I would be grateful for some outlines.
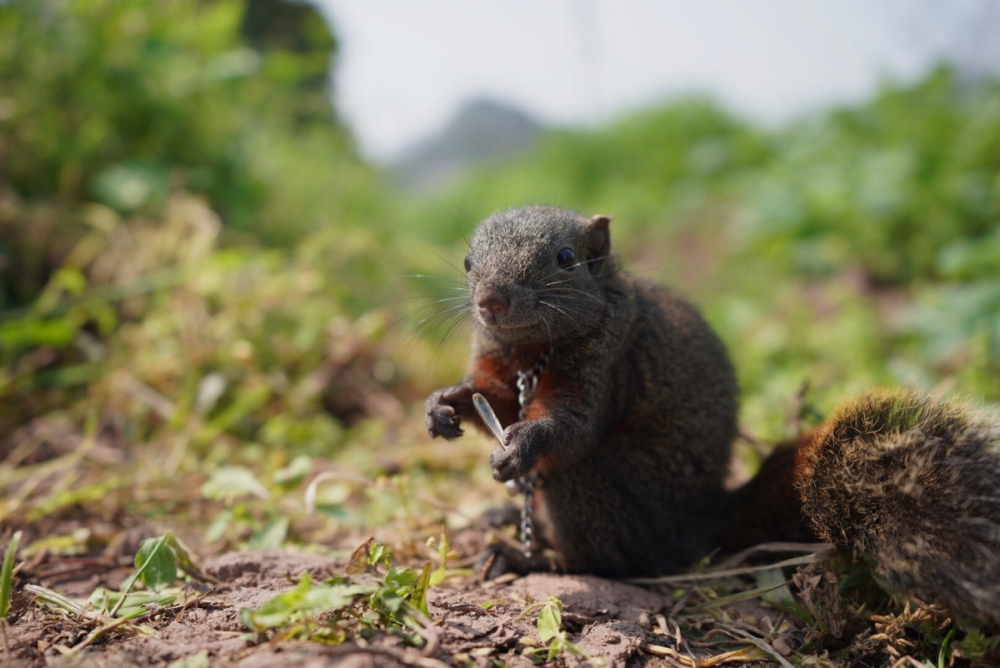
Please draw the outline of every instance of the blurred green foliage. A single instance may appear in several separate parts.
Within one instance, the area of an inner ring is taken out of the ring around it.
[[[780,261],[791,259],[793,269],[816,276],[858,265],[875,284],[898,284],[950,277],[983,277],[995,270],[986,256],[999,257],[996,233],[1000,210],[1000,86],[995,82],[967,85],[949,70],[940,69],[915,86],[885,89],[874,101],[856,108],[838,110],[797,125],[774,138],[774,156],[763,171],[752,175],[743,186],[748,208],[741,223],[756,248]]]
[[[356,158],[350,136],[338,126],[325,83],[335,43],[315,9],[305,14],[288,49],[243,17],[248,3],[237,0],[19,0],[0,5],[0,174],[7,187],[2,195],[6,211],[0,217],[8,263],[6,300],[21,304],[36,294],[53,257],[60,258],[87,229],[78,207],[83,202],[98,202],[121,214],[159,215],[172,191],[183,190],[204,195],[229,229],[248,232],[265,243],[290,245],[307,233],[374,207],[373,173]],[[248,9],[270,4],[254,0]],[[27,223],[35,229],[17,229]]]
[[[178,475],[248,462],[266,480],[300,456],[332,456],[348,442],[368,444],[381,438],[380,424],[403,418],[403,404],[416,394],[405,371],[388,358],[387,330],[399,331],[398,312],[386,306],[403,293],[404,273],[414,250],[395,237],[377,172],[359,160],[331,105],[327,77],[336,41],[313,7],[276,0],[24,0],[0,4],[0,458],[24,470],[0,480],[0,490],[24,489],[0,502],[0,518],[35,517],[97,495],[157,488]],[[73,470],[89,449],[118,442],[137,447],[122,474],[99,467],[92,472],[108,480],[62,488],[21,486],[23,479],[55,465],[31,461],[77,448],[81,433],[85,443],[63,463]],[[426,369],[435,349],[418,338],[402,337],[409,361]],[[271,516],[246,517],[246,526],[275,519]]]

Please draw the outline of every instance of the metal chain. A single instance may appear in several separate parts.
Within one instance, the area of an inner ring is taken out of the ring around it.
[[[523,476],[520,480],[521,489],[523,496],[523,505],[521,509],[521,530],[522,552],[525,558],[530,559],[532,556],[534,495],[536,482],[534,474],[530,474]]]
[[[534,522],[533,523],[534,495],[539,482],[537,474],[530,473],[519,478],[516,484],[518,489],[524,496],[521,512],[521,527],[522,551],[526,559],[530,558],[532,553]],[[517,379],[518,399],[520,408],[518,416],[519,421],[524,421],[527,406],[533,398],[536,391],[541,373],[548,361],[552,350],[543,353],[535,364],[530,370],[517,372]]]

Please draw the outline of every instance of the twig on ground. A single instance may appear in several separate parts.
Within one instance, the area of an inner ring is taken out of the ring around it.
[[[709,570],[700,572],[649,578],[630,578],[623,581],[634,584],[670,584],[700,581],[753,573],[776,568],[809,564],[822,560],[821,554],[812,554],[793,558],[776,563],[764,565],[722,570]]]
[[[742,630],[726,624],[717,623],[716,626],[725,631],[732,634],[736,637],[746,640],[773,657],[779,664],[785,668],[794,668],[794,666],[782,656],[769,644],[762,639],[755,636]]]
[[[714,567],[718,569],[732,567],[743,562],[751,556],[762,553],[789,552],[796,552],[819,553],[832,549],[832,545],[828,543],[775,542],[769,542],[752,546],[728,557]]]

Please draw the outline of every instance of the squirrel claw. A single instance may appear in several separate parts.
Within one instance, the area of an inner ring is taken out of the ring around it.
[[[537,571],[565,571],[564,567],[541,549],[531,557],[525,557],[520,550],[510,545],[502,543],[495,543],[486,546],[479,556],[475,565],[474,570],[481,580],[492,580],[509,573],[526,574]]]
[[[515,446],[509,447],[497,446],[491,454],[490,461],[494,480],[506,483],[527,474],[532,470],[534,462],[528,462],[521,448]]]
[[[448,440],[454,439],[461,436],[465,433],[460,427],[461,417],[454,414],[454,409],[446,406],[441,406],[427,413],[425,422],[429,433],[432,437],[440,436]]]
[[[463,418],[457,414],[456,408],[452,403],[460,396],[461,390],[460,386],[435,391],[428,399],[425,405],[425,425],[431,437],[440,436],[450,441],[461,436],[465,433],[460,427]]]
[[[544,441],[540,437],[544,433],[539,428],[537,421],[522,421],[510,425],[504,430],[502,443],[493,450],[490,459],[494,479],[499,482],[507,482],[528,474],[532,471],[537,462],[539,449]]]

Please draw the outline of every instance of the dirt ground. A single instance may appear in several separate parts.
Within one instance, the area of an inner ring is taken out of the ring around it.
[[[150,635],[115,630],[75,655],[64,655],[65,648],[78,644],[92,630],[59,613],[30,602],[22,595],[15,596],[8,634],[12,659],[7,665],[28,668],[46,666],[166,666],[185,659],[175,666],[234,665],[249,668],[272,666],[433,666],[456,665],[495,666],[499,660],[510,666],[531,665],[521,652],[536,641],[536,615],[520,615],[528,603],[558,596],[563,603],[563,628],[578,648],[591,657],[600,657],[607,666],[659,665],[691,665],[687,657],[717,655],[721,650],[681,639],[673,618],[680,606],[671,596],[628,584],[591,577],[539,573],[484,583],[471,576],[451,579],[431,589],[427,602],[434,627],[429,642],[421,649],[405,645],[397,636],[387,635],[335,645],[287,640],[254,643],[238,615],[241,607],[257,608],[277,593],[291,589],[306,571],[315,582],[344,572],[345,561],[323,556],[272,551],[231,553],[205,560],[200,567],[219,584],[189,589],[190,598],[144,616],[141,623]],[[121,565],[126,560],[44,557],[25,564],[16,579],[38,583],[70,596],[86,597],[97,586],[117,587],[128,570]],[[756,628],[769,611],[746,600],[742,605],[729,609],[725,618],[737,628]],[[556,661],[570,665],[585,663],[585,658],[565,653]],[[654,653],[675,652],[686,656],[679,663]],[[748,645],[727,638],[733,648]],[[496,602],[485,610],[479,603]],[[799,633],[789,626],[787,634]]]
[[[474,666],[485,668],[532,665],[525,653],[540,649],[539,605],[556,596],[562,604],[561,627],[569,644],[549,665],[575,666],[589,662],[609,667],[712,666],[724,665],[883,666],[924,665],[928,657],[937,658],[950,637],[951,666],[969,665],[955,657],[997,656],[1000,638],[996,630],[977,634],[952,629],[951,618],[941,610],[889,600],[871,581],[835,562],[823,561],[796,568],[816,556],[821,546],[795,547],[796,563],[777,568],[770,566],[790,556],[772,551],[757,553],[752,567],[740,556],[729,557],[706,573],[687,574],[669,586],[642,587],[595,577],[538,573],[483,581],[471,571],[490,534],[499,539],[505,535],[480,522],[448,530],[446,550],[441,517],[428,518],[418,529],[409,518],[382,540],[397,553],[395,565],[419,571],[430,562],[452,574],[427,591],[428,626],[422,628],[423,644],[407,644],[401,635],[379,631],[360,637],[358,624],[342,645],[287,639],[276,629],[253,634],[241,618],[241,609],[257,610],[278,594],[294,589],[307,572],[313,583],[345,575],[354,562],[350,551],[367,543],[370,528],[352,527],[323,540],[292,542],[312,551],[231,551],[233,543],[199,543],[212,507],[205,501],[185,503],[186,497],[200,498],[197,489],[179,487],[168,494],[172,504],[159,515],[172,525],[160,526],[146,515],[129,513],[119,497],[104,495],[88,504],[74,504],[53,513],[0,526],[0,549],[16,529],[23,532],[6,631],[7,647],[0,646],[0,665],[21,668],[56,666],[155,666],[167,668],[204,668],[208,666]],[[85,620],[39,602],[26,586],[44,587],[76,601],[85,601],[100,587],[116,592],[134,571],[141,542],[169,531],[192,548],[201,577],[182,584],[178,598],[111,629],[109,617]],[[840,584],[853,579],[849,593]],[[984,659],[973,665],[998,665]],[[427,540],[442,536],[433,548]]]

